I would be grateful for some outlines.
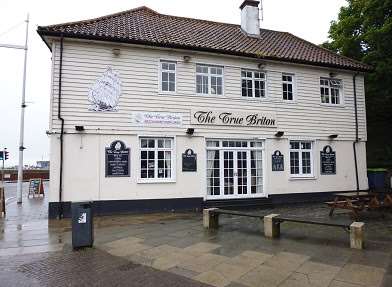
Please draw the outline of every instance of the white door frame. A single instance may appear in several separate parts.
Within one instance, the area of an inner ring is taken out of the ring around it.
[[[265,176],[266,172],[265,167],[265,140],[255,140],[233,139],[207,139],[207,141],[219,141],[219,147],[206,147],[206,155],[208,150],[219,150],[220,188],[220,195],[212,195],[206,194],[206,200],[233,199],[258,198],[266,197],[265,186]],[[238,194],[238,177],[239,176],[235,175],[233,181],[234,194],[230,195],[231,194],[225,195],[224,192],[224,156],[223,158],[224,151],[233,152],[233,165],[234,173],[238,173],[238,161],[237,159],[239,151],[246,151],[247,167],[247,194]],[[262,157],[262,193],[251,193],[251,159],[250,152],[252,151],[261,151]],[[222,147],[222,141],[244,141],[248,142],[247,147],[240,148],[236,147]],[[261,142],[263,147],[250,147],[250,141],[257,142]],[[207,169],[205,174],[206,178],[205,185],[206,193],[208,192],[207,185],[208,181],[207,176]],[[206,159],[207,162],[207,156]]]

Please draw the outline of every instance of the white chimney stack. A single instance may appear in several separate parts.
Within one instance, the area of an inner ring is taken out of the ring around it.
[[[259,8],[259,3],[261,2],[254,0],[245,0],[241,5],[240,7],[241,11],[241,27],[244,32],[251,36],[260,36],[260,29]]]

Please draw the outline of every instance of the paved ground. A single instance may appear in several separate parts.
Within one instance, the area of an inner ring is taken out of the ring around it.
[[[70,246],[71,234],[68,220],[47,222],[45,198],[25,200],[22,208],[17,208],[15,203],[8,201],[8,214],[5,220],[0,219],[0,286],[227,286],[231,287],[258,286],[327,286],[331,287],[392,286],[392,214],[364,213],[362,220],[366,222],[367,249],[361,251],[349,249],[349,234],[341,228],[311,226],[289,223],[282,224],[281,239],[268,241],[262,234],[262,224],[259,220],[223,216],[218,231],[205,231],[202,227],[201,215],[196,213],[135,215],[96,218],[95,223],[95,248],[73,253]],[[256,211],[261,214],[274,212],[289,215],[323,218],[327,218],[328,210],[322,205],[303,205]],[[337,214],[333,220],[348,221],[348,214]],[[8,186],[7,196],[12,196],[12,186]]]

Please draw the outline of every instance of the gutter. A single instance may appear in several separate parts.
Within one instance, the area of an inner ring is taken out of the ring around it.
[[[61,122],[60,143],[60,158],[59,185],[59,211],[58,218],[61,219],[63,218],[62,192],[63,178],[63,146],[64,124],[64,118],[61,117],[61,107],[62,85],[62,75],[63,53],[63,43],[64,39],[63,35],[61,35],[60,44],[60,55],[59,78],[58,87],[59,91],[58,98],[58,112],[57,116],[58,118]]]
[[[358,73],[355,73],[353,77],[353,83],[354,101],[355,121],[355,141],[353,142],[354,162],[355,166],[356,186],[356,190],[358,193],[360,189],[359,184],[358,165],[357,161],[357,157],[356,144],[359,142],[360,138],[359,140],[358,113],[357,100],[356,83],[356,78],[358,75]]]

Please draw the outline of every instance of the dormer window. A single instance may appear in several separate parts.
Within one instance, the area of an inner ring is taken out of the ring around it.
[[[342,90],[343,86],[342,85],[342,81],[337,79],[321,78],[320,79],[320,87],[321,103],[326,104],[340,105],[342,102]]]

